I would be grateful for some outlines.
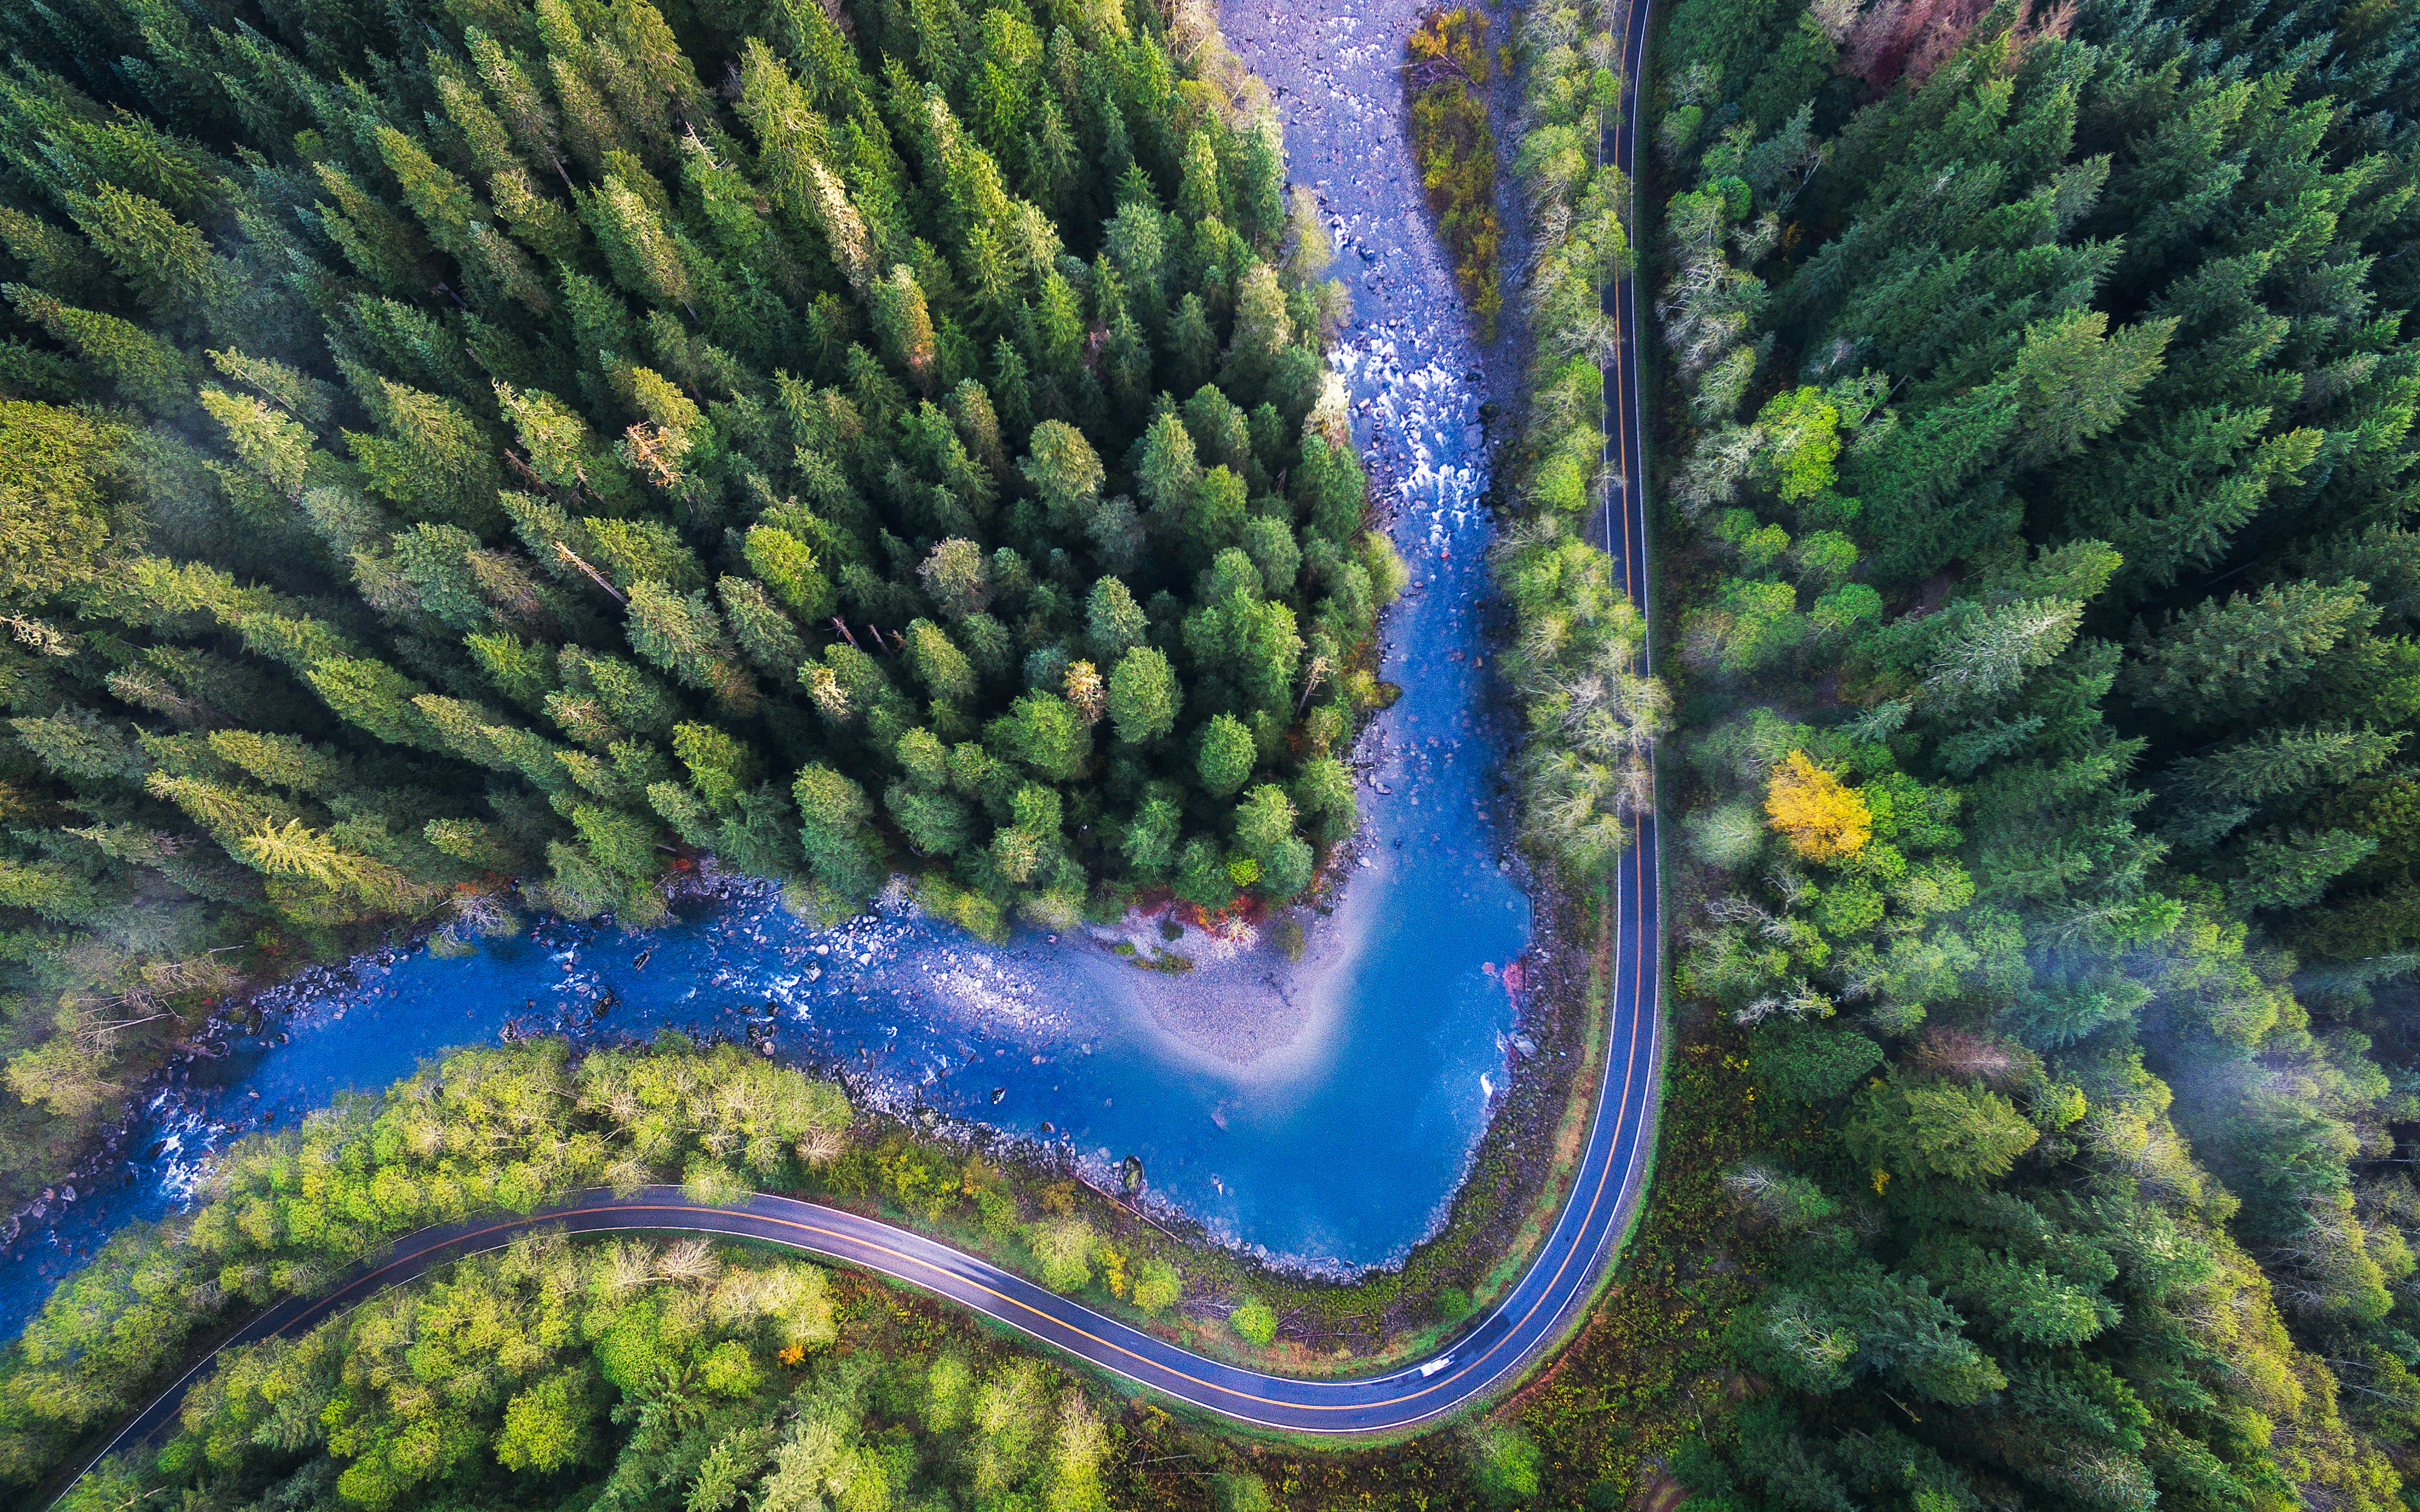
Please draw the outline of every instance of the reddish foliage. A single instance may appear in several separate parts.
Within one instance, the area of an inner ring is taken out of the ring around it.
[[[1993,1036],[1962,1030],[1936,1028],[1905,1058],[1914,1067],[1928,1073],[1983,1082],[1997,1088],[2020,1077],[2031,1068],[2031,1057]]]
[[[1842,54],[1843,67],[1879,92],[1904,75],[1912,85],[1921,85],[1933,70],[1954,54],[1993,8],[1993,0],[1878,0],[1850,26]],[[2011,63],[2029,42],[2040,38],[2066,36],[2075,17],[2073,0],[2059,0],[2037,17],[2031,3],[2024,6],[2010,33]]]
[[[1214,912],[1206,912],[1197,904],[1181,901],[1173,903],[1169,911],[1171,917],[1182,923],[1216,933],[1239,923],[1257,928],[1264,922],[1270,910],[1266,901],[1251,893],[1239,891],[1227,904]]]

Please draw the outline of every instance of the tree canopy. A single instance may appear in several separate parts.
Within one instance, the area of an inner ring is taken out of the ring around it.
[[[2420,1320],[2409,1290],[2415,1211],[2399,1156],[2420,1120],[2405,1009],[2416,931],[2402,923],[2411,600],[2404,529],[2414,503],[2420,333],[2412,329],[2414,22],[2220,6],[1909,7],[1683,0],[1650,101],[1663,208],[1654,308],[1676,384],[1664,409],[1683,580],[1678,702],[1706,717],[1688,731],[1679,984],[1707,1047],[1741,1044],[1771,1150],[1731,1170],[1739,1248],[1758,1268],[1730,1314],[1728,1356],[1770,1384],[1671,1461],[1699,1507],[2394,1507],[2409,1497]]]
[[[1147,4],[652,5],[647,0],[157,7],[145,0],[70,0],[0,15],[15,68],[0,85],[0,568],[8,836],[0,845],[10,1108],[0,1119],[0,1169],[34,1186],[150,1057],[215,998],[404,918],[505,930],[514,902],[644,925],[664,918],[663,880],[710,854],[828,918],[907,873],[931,908],[995,936],[1018,918],[1054,927],[1180,883],[1202,909],[1294,899],[1357,815],[1331,783],[1295,795],[1286,835],[1241,794],[1313,783],[1375,698],[1373,625],[1404,578],[1385,534],[1365,530],[1366,486],[1323,352],[1332,308],[1317,220],[1289,213],[1275,115],[1206,24]]]

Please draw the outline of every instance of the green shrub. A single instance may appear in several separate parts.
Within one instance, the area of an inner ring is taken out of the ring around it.
[[[1229,1320],[1235,1333],[1249,1343],[1264,1348],[1270,1345],[1275,1338],[1278,1322],[1275,1313],[1264,1304],[1255,1299],[1247,1298],[1233,1310]]]

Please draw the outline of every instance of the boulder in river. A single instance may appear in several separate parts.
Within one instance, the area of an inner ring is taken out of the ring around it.
[[[1129,1154],[1125,1159],[1122,1165],[1122,1183],[1125,1191],[1130,1196],[1140,1194],[1146,1184],[1144,1165],[1137,1155]]]

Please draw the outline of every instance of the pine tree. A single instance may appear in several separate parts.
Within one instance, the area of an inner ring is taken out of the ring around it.
[[[1200,728],[1196,765],[1204,788],[1215,796],[1226,796],[1239,790],[1257,765],[1257,748],[1249,729],[1232,715],[1219,714]]]
[[[991,722],[985,731],[985,745],[1009,753],[1052,781],[1066,783],[1085,776],[1092,759],[1092,735],[1089,726],[1063,698],[1047,692],[1028,694],[1014,701],[1009,714]]]
[[[1114,665],[1108,680],[1107,707],[1120,740],[1131,743],[1145,742],[1171,733],[1182,705],[1182,694],[1177,679],[1165,656],[1156,648],[1141,645],[1126,652]]]
[[[2172,825],[2204,843],[2248,819],[2257,806],[2319,787],[2340,785],[2373,771],[2395,754],[2401,737],[2368,730],[2319,727],[2264,731],[2228,743],[2206,754],[2189,756],[2169,764],[2163,783],[2182,810]]]
[[[1932,1177],[1971,1184],[2008,1173],[2016,1160],[2039,1141],[2040,1134],[2005,1097],[1978,1087],[1894,1082],[1867,1089],[1859,1095],[1847,1134],[1852,1148],[1878,1168],[1915,1177]]]
[[[164,419],[175,418],[192,406],[199,367],[191,357],[131,323],[105,314],[69,307],[23,285],[4,285],[0,289],[23,316],[82,359],[126,399]]]
[[[2239,871],[2227,883],[2228,899],[2239,911],[2304,908],[2317,902],[2332,882],[2362,862],[2378,849],[2377,838],[2334,829],[2316,833],[2298,830],[2255,836],[2239,848],[2234,858]]]
[[[497,521],[500,475],[489,433],[458,402],[378,377],[355,393],[380,424],[380,434],[341,431],[372,490],[402,507],[465,527],[485,528]]]
[[[2306,680],[2319,655],[2372,624],[2378,615],[2357,584],[2335,587],[2303,581],[2204,601],[2180,613],[2166,615],[2157,628],[2141,625],[2130,648],[2133,656],[2118,679],[2118,689],[2139,706],[2201,725],[2265,707]]]
[[[1883,548],[1874,559],[1878,574],[1896,581],[1916,578],[2006,533],[2014,522],[2015,507],[1993,499],[1958,499],[1958,491],[1998,455],[2021,418],[2013,380],[2006,380],[1942,405],[1892,431],[1861,454],[1844,477],[1843,487],[1865,501],[1869,529]]]
[[[928,395],[936,392],[940,380],[939,356],[934,325],[924,297],[912,270],[901,265],[874,286],[870,301],[874,327],[888,360],[905,370],[917,390]]]
[[[2073,532],[2102,535],[2125,555],[2131,573],[2157,587],[2170,586],[2190,570],[2209,567],[2223,557],[2235,535],[2265,505],[2272,491],[2311,462],[2324,438],[2307,428],[2257,441],[2268,421],[2267,410],[2192,409],[2163,417],[2149,434],[2086,479],[2061,480]]]
[[[105,182],[92,193],[67,192],[60,195],[61,204],[91,243],[108,261],[139,301],[158,317],[186,331],[197,329],[227,301],[230,271],[201,232],[152,199]]]
[[[1222,465],[1201,475],[1185,504],[1182,519],[1182,535],[1196,560],[1210,560],[1240,542],[1249,517],[1249,494],[1243,479]]]
[[[1177,392],[1191,393],[1209,383],[1215,374],[1219,344],[1200,294],[1188,290],[1179,301],[1165,341],[1166,360],[1171,385]]]
[[[718,580],[717,591],[727,624],[748,660],[761,672],[785,686],[796,685],[799,668],[809,659],[808,646],[796,626],[757,582],[750,579],[727,575]]]
[[[743,717],[754,710],[759,696],[752,678],[738,663],[719,613],[706,602],[703,589],[692,589],[683,595],[656,580],[642,580],[631,585],[628,631],[631,647],[687,686],[713,693],[731,712]]]
[[[917,570],[926,592],[947,618],[956,622],[987,609],[993,596],[992,563],[973,541],[954,537],[939,543]]]
[[[2071,641],[2081,622],[2082,605],[2072,600],[2040,597],[1991,606],[1970,601],[1931,624],[1916,625],[1924,645],[1918,698],[1938,718],[1971,717],[1987,713],[2020,687],[2026,674],[2050,665]]]
[[[118,457],[127,439],[123,430],[70,410],[27,401],[0,401],[0,592],[17,604],[36,604],[71,583],[88,579],[110,548]]]
[[[465,646],[497,690],[521,706],[535,712],[543,708],[547,696],[556,687],[558,676],[554,648],[543,642],[529,642],[510,634],[475,634],[465,638]]]
[[[1032,324],[1039,345],[1033,356],[1044,373],[1064,379],[1073,377],[1078,365],[1080,349],[1085,332],[1080,305],[1063,275],[1054,270],[1043,280],[1039,300],[1033,307]]]
[[[942,628],[921,618],[908,625],[906,634],[906,656],[916,676],[937,697],[958,704],[972,702],[980,690],[973,664]]]
[[[415,142],[391,128],[379,128],[375,137],[377,148],[433,244],[441,251],[458,255],[467,248],[470,229],[477,216],[478,203],[469,187],[456,176],[431,159]]]
[[[745,539],[744,550],[750,570],[804,621],[814,624],[829,617],[837,598],[830,579],[820,569],[814,553],[793,534],[776,526],[752,526]]]
[[[1096,663],[1115,664],[1126,652],[1143,642],[1149,631],[1149,620],[1123,581],[1113,576],[1096,579],[1088,594],[1086,613],[1087,643]]]
[[[2178,324],[2176,317],[2151,320],[2109,335],[2107,316],[2100,311],[2070,311],[2065,316],[2027,328],[2016,364],[2018,419],[2015,455],[2019,463],[2037,463],[2075,455],[2090,440],[2118,426],[2133,409],[2139,393],[2160,370],[2162,355]]]
[[[532,166],[543,165],[562,174],[558,149],[560,124],[553,109],[528,70],[527,61],[517,54],[507,54],[496,39],[475,27],[465,28],[464,37],[474,69],[496,104],[520,150],[534,160]]]
[[[1046,421],[1034,427],[1030,442],[1030,455],[1019,462],[1020,471],[1041,497],[1048,518],[1055,527],[1064,529],[1079,524],[1087,517],[1106,475],[1098,457],[1080,431],[1060,421]]]

